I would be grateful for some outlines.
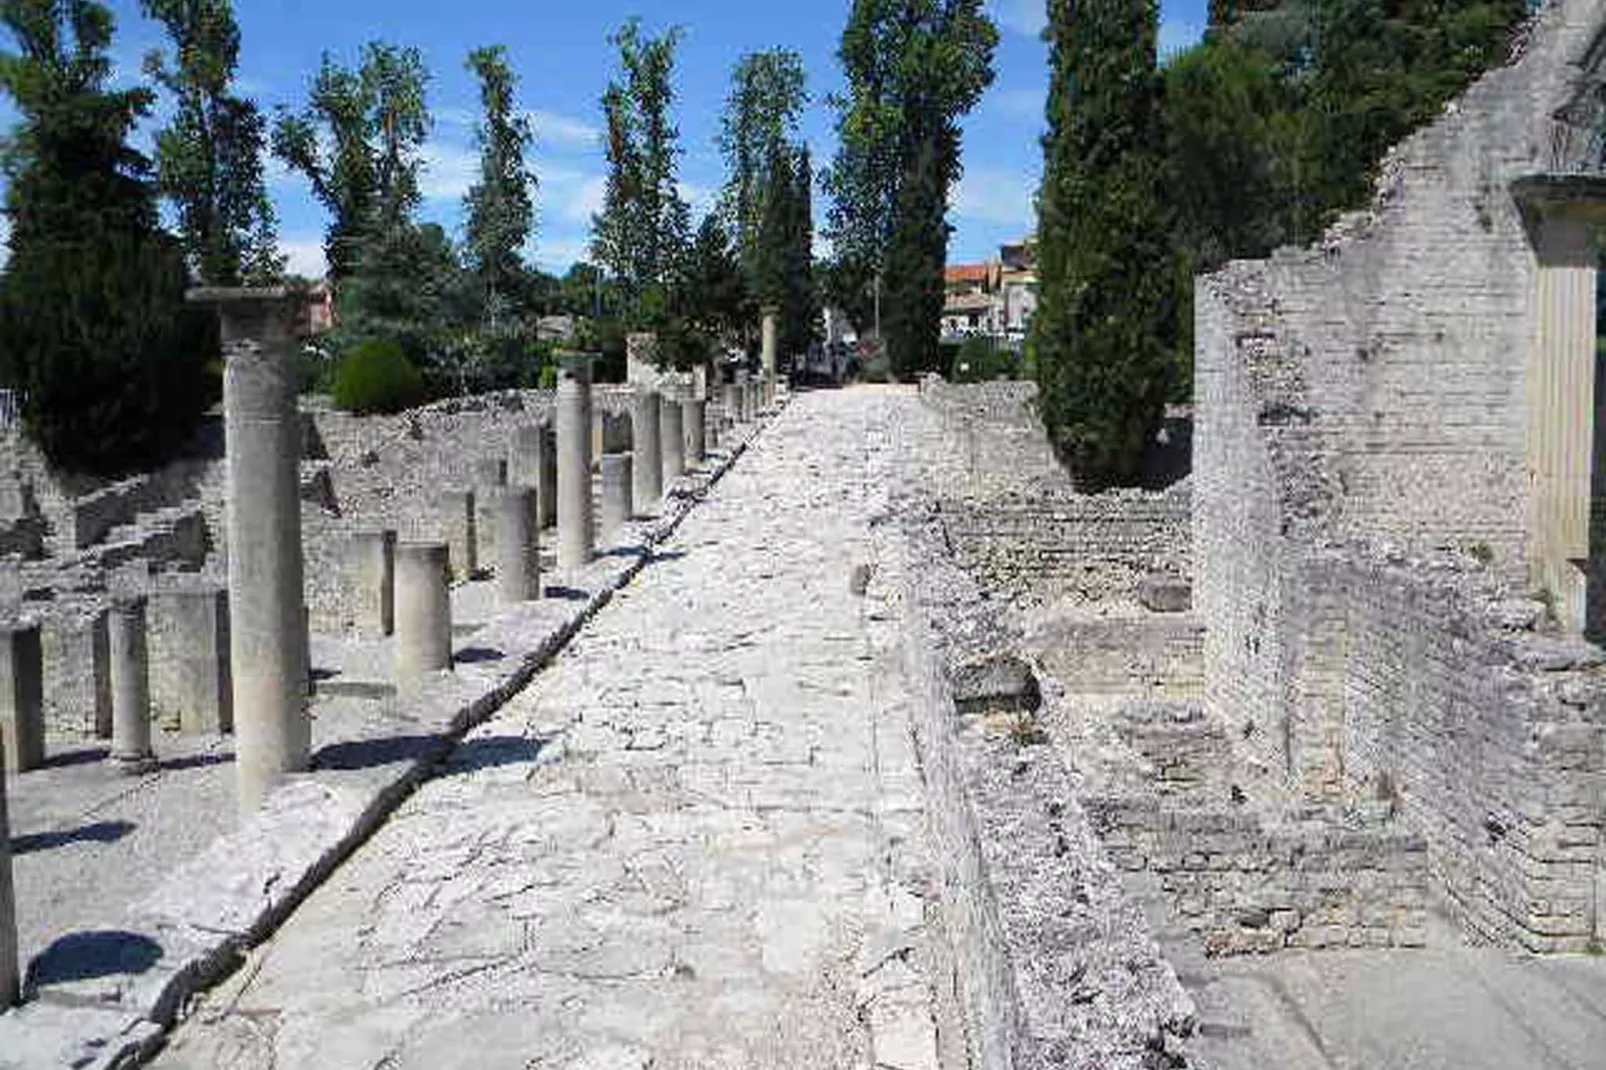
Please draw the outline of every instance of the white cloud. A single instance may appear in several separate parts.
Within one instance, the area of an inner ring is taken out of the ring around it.
[[[1012,225],[1028,229],[1035,225],[1036,214],[1033,199],[1037,182],[1036,176],[1026,173],[996,169],[974,168],[965,171],[954,193],[951,209],[956,216],[980,222]]]
[[[1175,54],[1198,43],[1202,39],[1203,28],[1197,24],[1181,21],[1162,21],[1159,28],[1157,52],[1162,62]]]
[[[547,188],[557,218],[569,223],[589,224],[594,214],[602,211],[606,190],[606,179],[601,176],[589,176],[574,174],[561,179],[549,178]]]
[[[287,269],[289,273],[315,279],[323,278],[327,271],[327,266],[324,253],[324,243],[322,237],[281,237],[278,242],[279,251],[287,257]]]
[[[590,255],[590,237],[582,233],[568,233],[559,235],[537,236],[533,259],[542,269],[562,274],[566,272],[576,262],[588,260]]]
[[[991,5],[993,17],[1001,25],[1020,34],[1038,37],[1046,24],[1047,0],[992,0]]]
[[[714,204],[718,195],[718,191],[712,188],[693,183],[683,181],[678,183],[678,190],[681,196],[691,208],[694,217],[704,215]]]
[[[598,127],[582,119],[544,110],[533,110],[527,113],[533,125],[537,142],[579,148],[595,148],[601,143],[602,131]]]
[[[432,141],[425,146],[422,155],[424,166],[420,184],[423,196],[428,200],[461,200],[478,178],[480,160],[477,153],[465,146],[439,141]]]

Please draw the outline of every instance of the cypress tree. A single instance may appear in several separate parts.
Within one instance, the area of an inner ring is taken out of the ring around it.
[[[0,56],[0,82],[23,116],[5,155],[12,254],[0,288],[0,351],[6,383],[24,391],[23,417],[29,432],[53,463],[70,470],[112,475],[158,464],[187,440],[216,391],[216,378],[205,371],[218,352],[210,317],[184,304],[188,275],[179,243],[158,229],[155,194],[147,160],[127,146],[128,132],[150,107],[148,89],[107,90],[113,19],[104,7],[89,0],[0,0],[0,19],[20,47]]]
[[[1040,302],[1033,319],[1032,356],[1044,422],[1057,449],[1078,478],[1093,486],[1134,482],[1180,372],[1175,350],[1179,276],[1161,184],[1163,156],[1159,81],[1156,66],[1157,3],[1153,0],[1051,0],[1046,35],[1050,45],[1051,82],[1044,147],[1045,169],[1039,197]]]

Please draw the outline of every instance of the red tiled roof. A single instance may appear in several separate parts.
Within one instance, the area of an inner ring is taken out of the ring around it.
[[[975,281],[984,283],[989,279],[990,264],[983,264],[953,265],[947,267],[945,278],[947,283]]]

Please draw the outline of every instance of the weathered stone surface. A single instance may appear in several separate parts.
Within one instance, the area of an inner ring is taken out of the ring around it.
[[[1192,605],[1192,587],[1187,580],[1176,577],[1162,575],[1145,577],[1139,584],[1137,595],[1138,601],[1146,608],[1154,612],[1179,613],[1189,611]]]

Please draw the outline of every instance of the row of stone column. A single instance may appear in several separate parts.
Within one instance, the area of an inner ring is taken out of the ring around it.
[[[80,667],[92,675],[97,691],[103,682],[108,699],[104,711],[96,709],[96,736],[111,739],[111,762],[130,772],[143,772],[151,766],[150,723],[153,713],[150,646],[151,610],[159,610],[164,634],[163,694],[180,731],[189,734],[221,734],[232,729],[232,701],[228,652],[229,613],[226,591],[219,587],[199,585],[185,589],[115,597],[110,607],[89,620],[89,663]],[[14,773],[36,769],[45,759],[45,723],[43,703],[43,656],[39,625],[14,622],[0,632],[0,739],[6,743],[8,769]]]

